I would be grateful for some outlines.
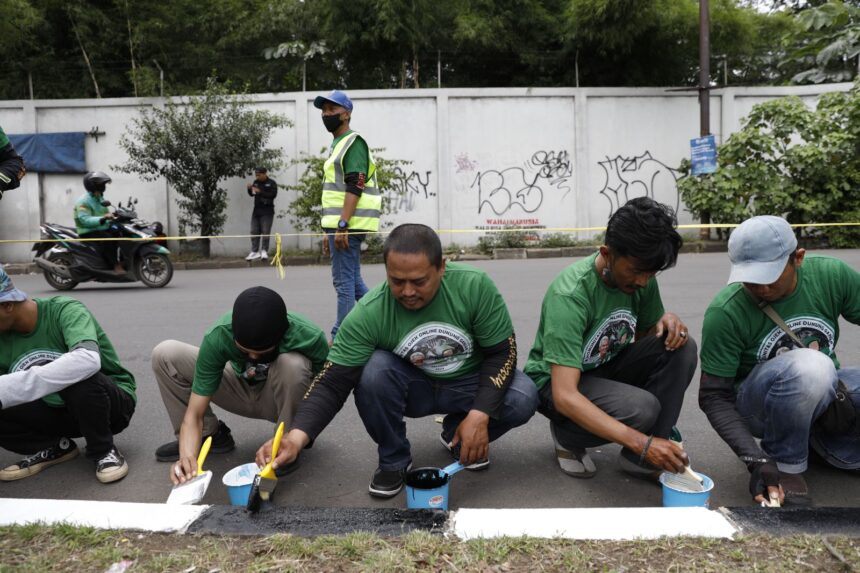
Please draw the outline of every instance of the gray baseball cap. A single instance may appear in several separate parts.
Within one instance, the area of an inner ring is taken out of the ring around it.
[[[1,265],[0,268],[0,303],[9,302],[21,302],[27,300],[27,295],[23,292],[14,287],[11,279]]]
[[[797,240],[791,227],[784,218],[773,216],[756,216],[745,221],[732,231],[728,244],[728,252],[732,265],[728,284],[741,282],[766,285],[775,282],[783,272],[789,257],[797,248]]]

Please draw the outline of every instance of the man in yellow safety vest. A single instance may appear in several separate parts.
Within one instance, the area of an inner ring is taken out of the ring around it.
[[[333,90],[325,96],[316,96],[314,106],[322,111],[322,121],[326,128],[333,136],[330,155],[324,165],[324,183],[322,197],[322,213],[321,226],[325,232],[324,250],[331,252],[333,284],[337,294],[337,319],[330,333],[333,341],[342,321],[356,303],[368,290],[360,274],[360,246],[367,232],[376,232],[379,227],[382,199],[376,180],[376,165],[367,143],[360,135],[349,128],[353,103],[343,91]]]

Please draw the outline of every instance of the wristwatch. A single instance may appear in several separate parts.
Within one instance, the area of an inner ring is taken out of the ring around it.
[[[339,230],[347,230],[348,228],[348,221],[342,220],[342,219],[338,221],[337,228]]]

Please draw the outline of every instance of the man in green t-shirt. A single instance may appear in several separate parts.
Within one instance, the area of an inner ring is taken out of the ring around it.
[[[0,126],[0,199],[2,199],[3,193],[8,190],[14,189],[20,186],[20,180],[25,176],[26,172],[24,162],[20,155],[16,152],[9,139]]]
[[[593,255],[564,269],[552,282],[544,298],[538,332],[524,370],[539,386],[540,410],[548,419],[560,469],[573,477],[588,478],[596,474],[596,467],[586,449],[610,442],[621,444],[620,467],[637,478],[656,479],[661,471],[680,472],[688,462],[675,427],[686,391],[696,366],[696,348],[679,316],[664,311],[655,274],[675,265],[682,240],[675,229],[676,220],[671,208],[644,197],[629,201],[612,215],[607,226],[604,245]]]
[[[704,315],[699,402],[711,423],[750,471],[749,491],[757,503],[777,500],[794,505],[812,504],[804,474],[807,468],[809,444],[833,466],[844,469],[860,469],[860,441],[856,427],[836,427],[827,420],[844,406],[860,405],[860,368],[842,368],[834,352],[838,341],[840,315],[853,324],[860,324],[860,274],[839,259],[821,256],[806,256],[787,220],[773,216],[759,216],[746,220],[731,233],[728,246],[732,268],[728,285],[717,294]],[[766,312],[775,312],[772,319]]]
[[[163,445],[156,450],[157,461],[176,461],[170,472],[171,481],[179,483],[196,476],[196,459],[203,441],[209,436],[213,437],[210,453],[226,453],[235,447],[229,427],[217,419],[209,405],[213,403],[230,412],[246,417],[290,425],[298,405],[309,386],[312,378],[322,367],[328,352],[328,343],[322,330],[302,315],[288,311],[281,296],[271,289],[258,286],[244,290],[235,300],[232,312],[226,313],[207,331],[199,348],[179,341],[167,340],[156,346],[152,354],[152,367],[177,440]],[[294,469],[295,465],[281,470],[282,475]]]
[[[104,484],[122,479],[128,472],[128,464],[114,443],[114,436],[126,428],[135,409],[135,382],[131,373],[122,366],[112,345],[96,320],[82,302],[66,297],[33,300],[16,288],[4,270],[0,266],[0,447],[28,456],[0,471],[0,481],[13,481],[33,475],[53,465],[73,459],[80,452],[72,438],[82,437],[86,440],[88,457],[95,461],[97,479]]]
[[[445,413],[440,439],[445,448],[468,469],[479,470],[489,467],[489,443],[532,418],[537,404],[537,393],[533,382],[516,368],[516,342],[507,306],[491,279],[480,269],[457,263],[445,263],[438,235],[424,224],[403,224],[394,229],[385,241],[383,253],[388,281],[372,289],[345,318],[322,372],[317,376],[298,411],[290,432],[283,437],[275,466],[292,462],[328,425],[353,390],[358,411],[368,433],[378,446],[378,466],[370,482],[369,494],[387,499],[402,490],[404,474],[411,467],[412,459],[404,417],[414,418]],[[271,439],[257,453],[257,464],[264,465],[271,456]]]

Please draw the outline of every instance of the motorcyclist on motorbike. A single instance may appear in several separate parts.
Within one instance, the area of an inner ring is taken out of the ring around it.
[[[105,173],[100,171],[87,172],[83,179],[84,186],[87,192],[76,201],[74,209],[74,219],[78,236],[82,238],[114,238],[118,235],[111,230],[111,222],[115,217],[102,202],[107,183],[113,180]],[[105,261],[112,267],[115,273],[123,275],[126,271],[118,259],[118,245],[116,241],[94,241],[93,244],[97,247]]]

